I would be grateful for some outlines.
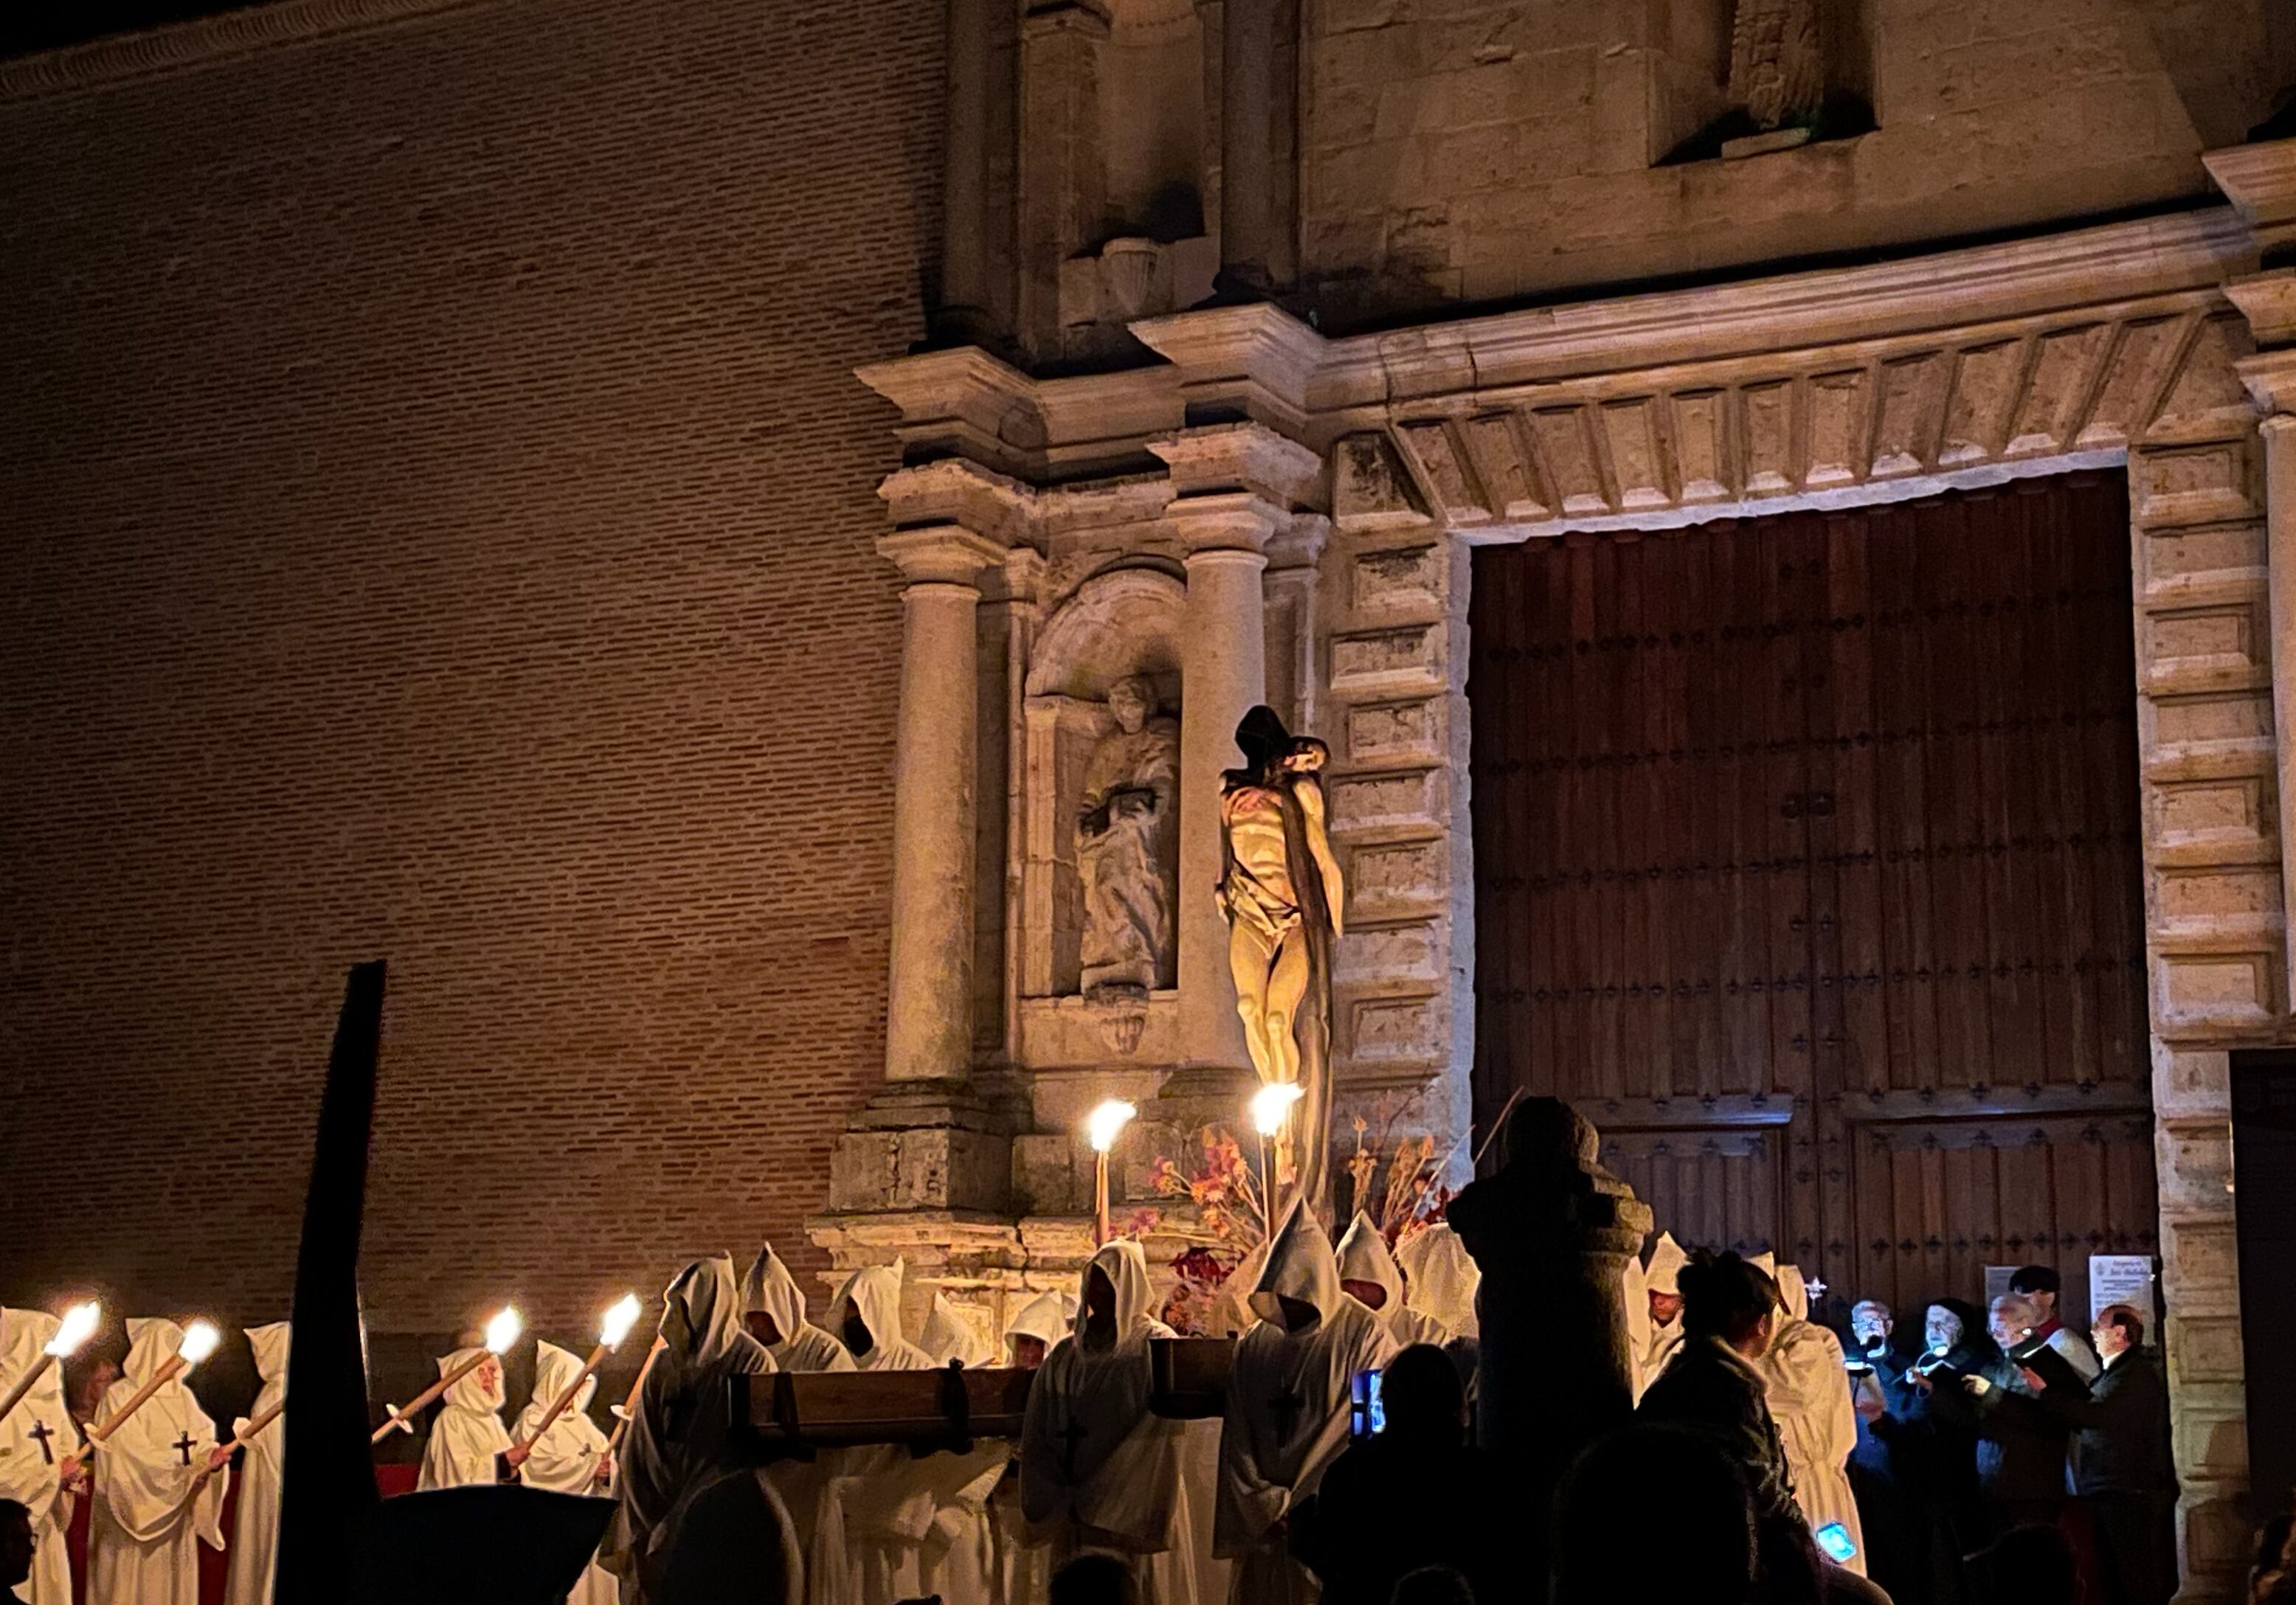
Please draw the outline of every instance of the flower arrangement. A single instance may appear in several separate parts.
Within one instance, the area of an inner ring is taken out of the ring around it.
[[[1342,1167],[1352,1181],[1354,1209],[1368,1216],[1392,1249],[1444,1217],[1452,1192],[1438,1180],[1450,1154],[1436,1155],[1432,1135],[1398,1138],[1383,1159],[1394,1126],[1417,1101],[1416,1097],[1396,1105],[1382,1098],[1374,1107],[1371,1118],[1358,1112],[1351,1120],[1357,1146]],[[1374,1118],[1378,1121],[1377,1136],[1370,1136]]]

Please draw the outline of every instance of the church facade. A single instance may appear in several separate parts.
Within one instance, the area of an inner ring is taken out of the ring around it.
[[[2229,1587],[2251,1524],[2232,1110],[2240,1065],[2294,1041],[2285,886],[2296,527],[2296,144],[2273,119],[2296,38],[2268,4],[1690,0],[1627,9],[1542,0],[1103,0],[869,8],[542,7],[510,0],[291,0],[0,67],[12,296],[7,341],[30,380],[0,446],[12,492],[8,1049],[29,1145],[70,1157],[96,1196],[68,1214],[20,1167],[0,1188],[13,1303],[98,1280],[125,1298],[277,1314],[330,996],[348,961],[384,953],[393,978],[366,1275],[371,1325],[412,1343],[513,1290],[553,1322],[762,1232],[823,1274],[894,1257],[987,1322],[1088,1253],[1094,1175],[1081,1120],[1110,1095],[1140,1107],[1112,1167],[1119,1208],[1162,1206],[1153,1172],[1238,1113],[1251,1080],[1228,972],[1216,797],[1239,717],[1259,703],[1328,744],[1329,830],[1346,890],[1329,1025],[1341,1113],[1422,1137],[1453,1177],[1513,1088],[1567,1094],[1605,1131],[1605,1159],[1688,1238],[1777,1251],[1849,1295],[1977,1298],[1988,1264],[2059,1263],[2079,1309],[2092,1252],[2159,1256],[2189,1575]]]

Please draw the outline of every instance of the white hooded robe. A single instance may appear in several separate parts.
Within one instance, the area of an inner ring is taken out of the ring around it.
[[[1410,1308],[1431,1320],[1443,1333],[1443,1342],[1480,1337],[1475,1302],[1481,1274],[1454,1231],[1439,1221],[1405,1239],[1395,1251],[1396,1261],[1406,1278],[1406,1300]]]
[[[853,1372],[854,1359],[837,1337],[807,1322],[807,1304],[801,1290],[770,1243],[762,1249],[742,1282],[742,1312],[770,1314],[782,1339],[769,1348],[777,1370],[790,1372]]]
[[[734,1375],[773,1372],[774,1357],[739,1326],[739,1289],[730,1257],[713,1257],[688,1265],[666,1290],[659,1331],[664,1347],[645,1377],[638,1410],[621,1445],[614,1476],[621,1503],[601,1554],[602,1564],[619,1579],[622,1601],[643,1600],[646,1573],[666,1557],[676,1540],[679,1525],[697,1499],[727,1475]],[[783,1558],[792,1578],[801,1575],[801,1560],[794,1552]]]
[[[1636,1398],[1655,1380],[1681,1343],[1684,1329],[1680,1315],[1664,1327],[1648,1322],[1646,1339],[1637,1358]],[[1646,1313],[1649,1294],[1678,1295],[1678,1274],[1689,1257],[1669,1232],[1662,1232],[1652,1248],[1651,1258],[1643,1273]]]
[[[220,1518],[229,1472],[201,1478],[207,1457],[216,1445],[214,1427],[179,1376],[160,1387],[113,1432],[94,1456],[94,1505],[89,1541],[88,1605],[198,1605],[197,1542],[221,1550]],[[121,1377],[107,1392],[96,1419],[108,1422],[181,1346],[184,1333],[172,1321],[130,1319],[130,1348]]]
[[[1448,1336],[1440,1323],[1408,1306],[1405,1275],[1378,1228],[1366,1215],[1358,1212],[1341,1241],[1337,1252],[1338,1273],[1342,1282],[1356,1281],[1379,1285],[1386,1295],[1375,1312],[1399,1347],[1425,1343],[1440,1348]]]
[[[1864,1535],[1845,1466],[1856,1445],[1857,1420],[1841,1347],[1833,1331],[1804,1317],[1808,1304],[1804,1281],[1797,1267],[1788,1265],[1775,1271],[1784,1306],[1780,1324],[1767,1350],[1757,1363],[1785,1454],[1796,1501],[1813,1532],[1829,1523],[1841,1522],[1858,1549],[1847,1568],[1865,1576]]]
[[[1174,1335],[1153,1314],[1153,1296],[1144,1252],[1128,1240],[1102,1246],[1086,1271],[1086,1287],[1067,1336],[1048,1354],[1030,1394],[1021,1441],[1021,1503],[1032,1527],[1047,1534],[1053,1568],[1087,1550],[1116,1553],[1132,1563],[1144,1605],[1212,1605],[1225,1597],[1225,1568],[1208,1557],[1210,1486],[1189,1486],[1191,1425],[1212,1431],[1212,1424],[1162,1420],[1149,1412],[1152,1339]],[[1096,1331],[1089,1318],[1089,1282],[1097,1273],[1114,1292],[1113,1321]]]
[[[0,1496],[23,1503],[29,1513],[34,1546],[30,1574],[23,1588],[31,1605],[72,1605],[70,1570],[64,1535],[70,1521],[72,1499],[61,1492],[60,1470],[80,1439],[69,1412],[57,1363],[45,1352],[62,1324],[59,1318],[45,1312],[0,1309],[0,1397],[37,1367],[40,1374],[29,1393],[0,1424]]]
[[[417,1483],[418,1491],[492,1484],[498,1480],[496,1455],[510,1448],[510,1438],[499,1413],[507,1403],[499,1360],[490,1370],[482,1363],[447,1388],[442,1406],[432,1423]],[[441,1376],[448,1375],[484,1349],[463,1348],[436,1361]]]
[[[262,1386],[248,1413],[234,1423],[234,1438],[243,1450],[226,1582],[226,1605],[273,1605],[286,1422],[283,1413],[250,1437],[246,1432],[250,1421],[284,1398],[291,1335],[289,1322],[276,1322],[246,1330]]]
[[[525,1486],[553,1492],[596,1496],[606,1494],[595,1478],[608,1440],[587,1413],[598,1383],[594,1375],[584,1380],[574,1399],[538,1437],[533,1436],[553,1404],[582,1372],[583,1358],[545,1340],[537,1343],[535,1384],[529,1401],[518,1420],[513,1438],[530,1446],[520,1471]],[[614,1605],[618,1593],[614,1579],[593,1560],[567,1598],[567,1605]]]
[[[1278,1527],[1297,1501],[1311,1494],[1349,1439],[1353,1379],[1382,1366],[1396,1352],[1393,1339],[1378,1316],[1340,1290],[1333,1248],[1312,1212],[1295,1202],[1275,1236],[1250,1301],[1260,1320],[1238,1343],[1227,1395],[1220,1451],[1215,1553],[1236,1560],[1229,1598],[1238,1605],[1275,1605],[1315,1600],[1318,1590],[1309,1574],[1292,1559]],[[1297,1332],[1286,1329],[1279,1296],[1312,1306],[1316,1318]]]
[[[925,1594],[922,1548],[945,1501],[981,1472],[949,1463],[972,1459],[939,1454],[916,1461],[900,1445],[884,1445],[841,1450],[822,1456],[826,1474],[812,1546],[808,1595],[816,1605],[885,1605]],[[904,1272],[898,1265],[867,1267],[852,1273],[828,1311],[828,1330],[842,1337],[849,1313],[857,1314],[871,1341],[866,1352],[854,1356],[858,1371],[937,1370],[931,1356],[903,1338],[899,1305]]]

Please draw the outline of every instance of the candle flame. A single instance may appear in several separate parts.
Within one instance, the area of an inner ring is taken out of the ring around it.
[[[1103,1153],[1110,1151],[1122,1130],[1137,1113],[1136,1105],[1122,1100],[1111,1099],[1096,1106],[1087,1117],[1086,1128],[1090,1146],[1095,1152]]]
[[[523,1329],[522,1319],[513,1306],[506,1306],[488,1322],[485,1331],[485,1347],[499,1356],[516,1343]]]
[[[640,1302],[634,1294],[627,1294],[610,1308],[603,1319],[600,1333],[600,1342],[608,1348],[618,1347],[637,1319],[642,1308]]]
[[[44,1350],[48,1355],[62,1358],[75,1354],[94,1332],[100,1322],[101,1315],[100,1304],[92,1300],[73,1306],[64,1317],[58,1331]]]
[[[1251,1099],[1250,1110],[1256,1131],[1263,1136],[1275,1136],[1280,1133],[1294,1103],[1304,1095],[1304,1089],[1295,1083],[1271,1083],[1263,1086]]]
[[[177,1352],[186,1367],[196,1366],[212,1355],[220,1342],[220,1334],[214,1325],[204,1320],[195,1320],[186,1331],[182,1343]]]

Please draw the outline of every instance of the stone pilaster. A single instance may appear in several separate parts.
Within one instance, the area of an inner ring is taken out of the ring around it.
[[[1223,291],[1237,295],[1263,296],[1289,285],[1297,274],[1298,94],[1299,0],[1226,0],[1222,6],[1220,218]]]
[[[1060,286],[1062,264],[1089,244],[1104,223],[1105,172],[1102,148],[1098,81],[1102,50],[1111,30],[1106,8],[1094,0],[1026,0],[1021,24],[1018,148],[1019,301],[1022,345],[1038,357],[1055,357],[1061,353]]]
[[[1165,516],[1185,554],[1187,596],[1183,631],[1179,970],[1181,1058],[1186,1069],[1216,1072],[1250,1066],[1226,960],[1227,932],[1212,892],[1222,869],[1218,801],[1220,774],[1240,761],[1233,733],[1243,714],[1266,698],[1266,547],[1320,479],[1321,460],[1305,448],[1257,424],[1215,426],[1150,444],[1170,468],[1176,493]]]

